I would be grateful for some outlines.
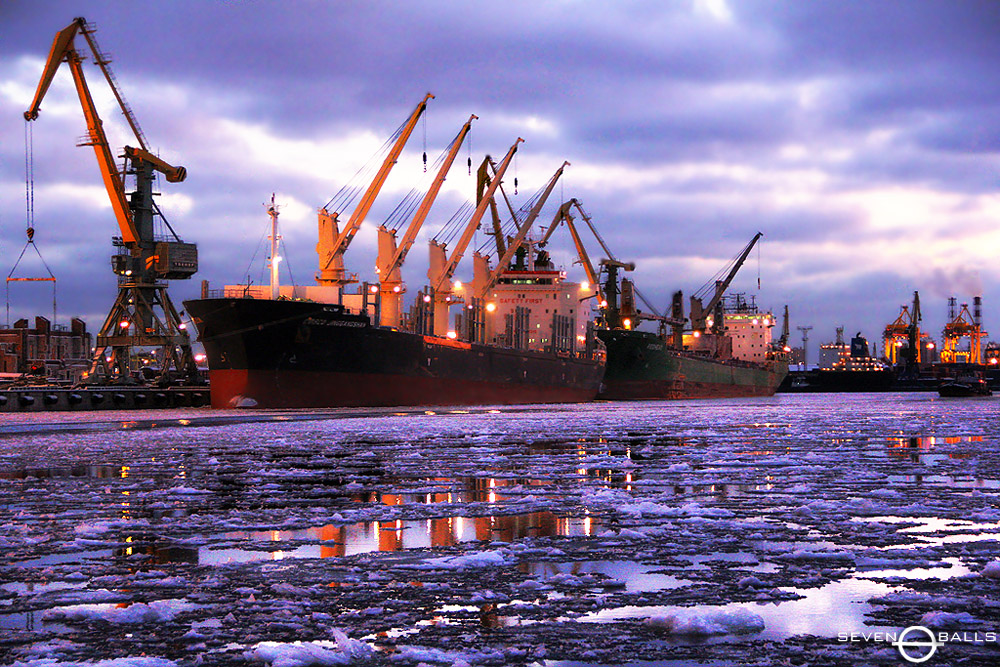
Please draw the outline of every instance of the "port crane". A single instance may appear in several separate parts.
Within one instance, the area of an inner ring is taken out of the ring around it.
[[[448,331],[448,315],[449,307],[453,300],[453,286],[452,281],[456,268],[472,240],[474,233],[479,226],[482,218],[517,150],[519,144],[525,140],[518,137],[501,162],[496,176],[489,184],[483,196],[480,200],[456,245],[448,257],[445,244],[432,239],[429,246],[430,262],[428,273],[434,301],[434,335],[445,336]]]
[[[429,212],[466,137],[470,131],[472,122],[479,117],[472,114],[453,141],[432,183],[415,213],[398,247],[395,232],[382,225],[378,228],[378,255],[376,271],[380,282],[380,323],[384,326],[398,326],[404,290],[401,274],[401,268]]]
[[[336,202],[349,203],[353,198],[348,190],[343,190],[318,211],[318,243],[316,248],[319,261],[319,271],[315,277],[320,285],[335,286],[342,289],[346,285],[357,281],[355,277],[348,276],[345,270],[343,256],[374,203],[388,176],[411,135],[433,94],[427,93],[397,132],[392,146],[386,155],[379,169],[341,231],[339,227],[341,211],[330,211],[329,207]]]
[[[150,152],[146,139],[110,68],[110,58],[101,51],[94,36],[95,26],[79,16],[55,37],[33,100],[24,115],[26,122],[35,121],[39,116],[41,104],[60,65],[65,61],[70,69],[87,125],[87,135],[79,145],[93,147],[121,236],[112,240],[118,252],[112,258],[112,269],[118,277],[118,296],[96,338],[96,348],[89,381],[126,382],[130,381],[130,351],[136,347],[159,347],[162,355],[159,381],[166,382],[174,378],[174,373],[188,380],[196,378],[197,372],[186,327],[168,296],[166,280],[190,278],[197,270],[197,246],[180,239],[162,216],[153,198],[153,186],[157,174],[163,174],[169,183],[183,182],[187,173],[184,167],[171,165]],[[83,34],[94,60],[101,70],[138,145],[123,148],[124,168],[119,170],[84,75],[82,58],[75,45],[76,36]],[[170,235],[157,235],[154,223],[158,215]],[[134,176],[135,190],[126,193],[125,176]]]
[[[981,317],[981,297],[977,296],[974,298],[973,313],[969,312],[968,303],[962,303],[960,309],[956,312],[957,301],[955,297],[949,297],[949,320],[942,332],[941,362],[946,363],[961,363],[978,364],[982,363],[982,345],[981,340],[989,334],[982,330]],[[959,349],[959,343],[962,338],[969,338],[969,349]]]
[[[919,293],[915,290],[912,305],[912,310],[906,305],[901,306],[901,311],[896,320],[886,326],[883,335],[885,354],[890,364],[895,365],[899,362],[908,367],[921,364],[921,356],[920,341],[924,337],[919,327],[921,319]]]

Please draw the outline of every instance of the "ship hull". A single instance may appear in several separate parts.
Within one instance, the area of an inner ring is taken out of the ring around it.
[[[763,364],[735,361],[720,361],[668,348],[658,336],[648,332],[613,330],[598,332],[607,349],[607,366],[603,388],[598,398],[610,400],[690,399],[772,396],[787,373],[787,363],[774,360]]]
[[[473,405],[578,402],[595,398],[605,366],[600,360],[494,347],[372,326],[366,316],[348,314],[338,306],[301,301],[274,301],[253,299],[223,298],[186,301],[185,307],[194,320],[207,353],[213,407],[313,408],[433,405]]]
[[[826,370],[803,372],[795,372],[795,377],[802,378],[798,384],[786,379],[778,391],[791,393],[814,392],[844,393],[865,392],[884,392],[893,390],[896,380],[895,375],[890,369],[884,370],[873,370],[851,371]]]

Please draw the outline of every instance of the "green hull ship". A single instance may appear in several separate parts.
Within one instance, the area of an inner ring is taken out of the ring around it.
[[[607,349],[607,362],[604,385],[598,398],[610,400],[639,400],[749,397],[773,395],[787,374],[788,366],[784,360],[773,360],[760,363],[734,359],[722,360],[709,358],[702,354],[670,348],[662,337],[652,332],[617,329],[610,329],[597,332]]]
[[[606,347],[607,363],[603,386],[598,398],[610,400],[642,400],[753,397],[774,395],[789,371],[786,357],[787,307],[783,336],[777,344],[772,344],[770,329],[775,323],[772,314],[758,312],[756,304],[746,302],[742,295],[734,295],[735,306],[727,309],[724,293],[761,234],[758,233],[735,259],[727,277],[714,283],[714,292],[705,306],[697,293],[691,300],[690,333],[686,333],[682,294],[675,292],[669,317],[644,314],[636,308],[635,296],[643,297],[629,279],[618,279],[619,270],[631,271],[635,266],[612,259],[601,260],[602,270],[606,272],[602,301],[603,326],[596,333]],[[633,328],[642,320],[658,322],[659,334]]]

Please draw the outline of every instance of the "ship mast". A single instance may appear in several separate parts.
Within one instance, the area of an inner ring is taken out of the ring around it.
[[[270,271],[270,291],[272,300],[278,300],[280,293],[279,270],[279,265],[282,258],[278,254],[278,249],[280,238],[278,231],[278,208],[275,203],[275,196],[272,192],[271,202],[267,209],[269,215],[271,220],[271,231],[269,236],[270,244],[270,254],[268,264]]]

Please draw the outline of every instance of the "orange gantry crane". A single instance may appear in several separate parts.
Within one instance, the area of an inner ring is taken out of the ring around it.
[[[883,338],[885,355],[890,364],[904,363],[905,365],[920,364],[922,359],[920,345],[923,335],[919,327],[921,317],[919,295],[915,290],[912,308],[902,304],[899,316],[896,320],[885,327]]]
[[[189,279],[197,270],[197,249],[195,244],[183,243],[161,215],[153,197],[153,187],[157,172],[163,174],[169,183],[182,182],[186,176],[186,168],[171,165],[150,152],[146,139],[110,68],[110,59],[100,50],[94,37],[95,27],[80,16],[56,35],[32,103],[24,115],[27,122],[38,118],[42,101],[60,65],[64,62],[69,66],[87,124],[87,136],[82,144],[94,147],[100,171],[122,236],[112,239],[118,253],[112,257],[112,267],[118,278],[118,296],[97,337],[89,381],[126,382],[131,380],[130,355],[136,347],[159,348],[161,352],[159,381],[166,382],[182,377],[193,379],[197,374],[188,334],[167,293],[166,279]],[[139,145],[123,147],[124,168],[119,171],[85,78],[82,65],[84,60],[74,44],[78,33],[84,36],[94,60],[104,75]],[[125,176],[134,176],[135,190],[126,192]],[[156,234],[158,217],[166,231]]]
[[[974,312],[970,313],[967,303],[962,303],[960,309],[956,310],[956,297],[949,298],[949,321],[943,329],[943,342],[941,352],[941,362],[946,363],[961,363],[978,364],[982,363],[982,339],[988,335],[982,328],[981,319],[981,297],[977,296],[974,299]],[[960,349],[959,344],[962,338],[968,338],[969,342],[968,349]]]

